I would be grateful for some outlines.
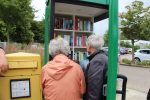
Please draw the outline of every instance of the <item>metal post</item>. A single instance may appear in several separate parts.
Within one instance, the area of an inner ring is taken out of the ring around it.
[[[49,43],[50,39],[52,39],[54,35],[53,36],[54,32],[54,9],[55,5],[54,4],[54,0],[47,0],[45,14],[45,27],[44,42],[44,64],[46,64],[49,60]]]
[[[116,82],[117,74],[118,58],[117,60],[118,56],[117,58],[118,54],[118,0],[109,0],[109,6],[110,4],[109,9],[109,52],[108,57],[109,55],[108,62],[108,81],[107,96],[107,100],[116,100]]]
[[[46,64],[47,63],[49,58],[48,54],[48,50],[49,38],[50,37],[49,34],[49,12],[50,8],[49,5],[49,1],[47,1],[46,4],[45,17],[45,27],[44,40],[44,64]]]
[[[117,78],[123,80],[122,85],[122,89],[120,91],[120,89],[116,91],[117,94],[121,94],[122,95],[122,99],[120,100],[126,100],[126,89],[127,81],[127,77],[123,75],[119,74],[118,73]]]

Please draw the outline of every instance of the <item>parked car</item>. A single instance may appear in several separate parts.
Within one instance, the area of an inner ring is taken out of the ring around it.
[[[147,60],[150,61],[150,49],[138,49],[134,54],[134,60],[135,64],[138,64],[139,62]]]
[[[128,48],[125,48],[125,54],[128,54]]]
[[[119,52],[121,55],[128,54],[128,49],[124,47],[120,47]]]
[[[108,56],[108,47],[102,47],[102,50],[104,50],[106,55]],[[118,53],[118,63],[120,63],[121,60],[121,58],[120,58],[120,54]],[[118,51],[119,52],[119,51]]]
[[[103,50],[108,52],[108,47],[102,47],[102,51]]]
[[[131,53],[132,52],[132,48],[126,48],[128,49],[128,53]]]

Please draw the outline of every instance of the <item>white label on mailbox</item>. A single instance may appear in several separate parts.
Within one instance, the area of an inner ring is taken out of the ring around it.
[[[12,79],[11,84],[11,98],[16,98],[25,97],[29,97],[30,95],[30,80],[15,80],[13,81]]]

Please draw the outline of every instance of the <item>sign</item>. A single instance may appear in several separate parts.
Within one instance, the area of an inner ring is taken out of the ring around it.
[[[31,96],[30,83],[30,79],[12,79],[14,80],[10,80],[10,87],[11,99],[18,98],[32,97]]]

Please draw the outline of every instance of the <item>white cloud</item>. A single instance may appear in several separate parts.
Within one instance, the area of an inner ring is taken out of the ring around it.
[[[40,20],[44,18],[45,12],[45,2],[47,1],[43,0],[32,0],[32,2],[31,6],[36,10],[38,11],[35,13],[35,20]]]

